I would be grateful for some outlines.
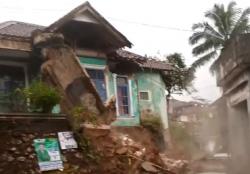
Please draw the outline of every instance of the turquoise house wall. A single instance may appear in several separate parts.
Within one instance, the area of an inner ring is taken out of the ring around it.
[[[149,91],[150,95],[150,99],[149,101],[143,100],[139,100],[139,106],[141,114],[144,110],[150,109],[155,114],[160,116],[164,126],[164,128],[168,128],[167,106],[166,100],[165,89],[165,85],[163,80],[160,74],[156,72],[150,71],[144,71],[142,72],[136,73],[135,78],[137,79],[138,83],[138,90],[141,91]]]
[[[164,127],[168,128],[167,108],[165,93],[165,85],[162,79],[160,74],[158,72],[150,71],[142,71],[129,76],[128,77],[130,81],[130,88],[132,96],[130,102],[133,109],[130,117],[117,116],[117,118],[112,125],[117,126],[135,126],[140,124],[140,113],[144,110],[150,109],[154,113],[155,113],[161,117]],[[106,79],[107,97],[109,98],[113,96],[116,96],[115,91],[116,91],[116,87],[114,79],[115,79],[114,75],[106,68],[104,68],[105,77]],[[86,65],[91,65],[91,67],[101,68],[99,66],[106,67],[107,63],[106,59],[104,58],[87,57],[81,56],[79,58],[81,64]],[[139,95],[139,91],[150,91],[150,101],[139,100],[138,93]]]
[[[130,97],[132,98],[130,102],[133,107],[133,112],[130,117],[127,117],[117,116],[117,118],[112,124],[112,125],[117,126],[136,126],[140,124],[140,118],[138,102],[138,91],[136,82],[133,76],[130,76],[128,77],[131,82],[131,88],[130,88],[132,96]],[[95,65],[97,68],[101,66],[106,66],[107,64],[107,62],[105,58],[101,58],[89,57],[79,56],[80,63],[84,65],[91,65],[94,69]],[[107,97],[109,98],[113,96],[116,96],[115,92],[116,90],[115,89],[114,74],[112,74],[106,67],[104,70],[106,81],[107,93]]]

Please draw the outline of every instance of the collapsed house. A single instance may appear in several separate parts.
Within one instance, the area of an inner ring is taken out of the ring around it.
[[[225,140],[228,145],[228,149],[230,160],[229,169],[229,173],[240,173],[238,174],[248,173],[250,169],[249,163],[250,159],[249,156],[250,152],[249,139],[249,105],[250,101],[249,94],[249,58],[250,54],[249,50],[250,40],[250,34],[243,34],[235,37],[228,41],[219,58],[213,65],[216,71],[217,86],[221,87],[223,94],[221,101],[218,105],[217,110],[221,117],[225,117],[223,125],[225,121],[228,132],[228,139],[226,136]]]
[[[125,47],[131,47],[132,43],[106,20],[87,2],[73,10],[69,13],[47,27],[37,25],[14,21],[5,22],[0,24],[0,101],[0,112],[16,112],[13,107],[10,107],[10,101],[5,98],[15,89],[19,87],[27,87],[35,77],[41,73],[41,66],[44,61],[43,53],[40,48],[45,48],[51,43],[45,42],[36,43],[37,39],[39,40],[39,33],[56,34],[62,36],[63,43],[72,49],[72,54],[76,55],[78,64],[80,64],[86,75],[86,79],[90,78],[95,90],[94,95],[99,103],[99,110],[111,99],[115,97],[116,117],[112,124],[118,126],[135,126],[140,124],[140,117],[144,114],[148,114],[160,116],[164,126],[164,128],[168,128],[168,121],[165,91],[165,82],[164,77],[168,76],[168,72],[173,70],[170,64],[138,55],[122,49]],[[64,66],[65,72],[60,78],[65,79],[73,78],[74,74],[66,75],[68,67]],[[72,87],[71,91],[81,90],[81,88],[77,88],[77,83]],[[63,107],[57,108],[57,112],[64,112]],[[71,95],[77,96],[77,93]],[[61,72],[64,72],[62,67]],[[91,85],[88,86],[92,89]]]

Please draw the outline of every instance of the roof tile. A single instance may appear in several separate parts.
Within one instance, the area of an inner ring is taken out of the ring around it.
[[[21,22],[15,21],[6,21],[8,22],[1,23],[0,26],[0,35],[15,37],[27,38],[31,38],[30,37],[33,31],[37,30],[37,29],[41,30],[45,28],[45,27],[38,25]]]

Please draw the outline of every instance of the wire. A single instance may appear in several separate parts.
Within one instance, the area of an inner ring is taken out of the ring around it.
[[[108,18],[115,21],[126,23],[139,25],[147,27],[162,29],[178,31],[185,32],[193,32],[192,30],[186,29],[175,27],[171,27],[167,26],[159,25],[152,24],[139,22],[135,21],[126,20],[112,17],[106,17]],[[60,9],[42,9],[36,8],[38,9],[33,9],[29,8],[28,10],[35,11],[45,11],[49,12],[60,11],[66,11],[68,10]],[[26,8],[14,7],[3,6],[1,7],[0,8],[12,10],[27,10]]]
[[[145,23],[142,23],[134,21],[125,20],[111,17],[106,17],[108,18],[112,20],[113,20],[125,23],[135,24],[145,26],[147,27],[158,28],[170,30],[180,31],[189,32],[193,32],[192,30],[180,28],[174,27],[170,27],[161,25],[157,25]]]

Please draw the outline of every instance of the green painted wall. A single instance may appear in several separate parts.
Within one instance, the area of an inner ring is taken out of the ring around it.
[[[142,111],[145,110],[149,109],[154,113],[160,116],[163,122],[165,128],[168,128],[167,107],[166,103],[165,86],[165,85],[160,74],[156,72],[147,71],[141,72],[140,72],[135,75],[136,80],[137,78],[138,84],[138,90],[141,91],[149,91],[150,93],[150,101],[140,100],[139,101],[140,112],[144,112]]]
[[[112,125],[117,126],[135,126],[140,124],[140,114],[142,110],[149,109],[156,114],[160,115],[166,129],[168,127],[167,110],[166,106],[165,89],[165,85],[162,79],[160,74],[156,72],[144,71],[145,72],[140,72],[128,77],[130,78],[131,84],[132,99],[130,102],[133,107],[133,111],[132,116],[128,118],[120,117],[118,116],[116,121],[114,121]],[[116,95],[115,92],[114,77],[112,73],[105,69],[105,75],[107,84],[107,94],[108,98]],[[85,57],[81,56],[79,61],[83,64],[91,64],[92,66],[96,65],[97,67],[101,65],[106,65],[107,63],[106,59],[99,58]],[[151,101],[143,101],[138,98],[139,91],[150,91],[151,95]]]
[[[106,65],[107,63],[106,59],[104,58],[100,58],[86,57],[80,56],[82,57],[79,57],[81,63],[83,64],[87,64],[100,65]]]
[[[114,121],[112,125],[117,126],[135,126],[140,124],[140,118],[138,105],[138,101],[137,90],[138,92],[137,86],[135,82],[134,77],[129,77],[129,78],[131,81],[132,98],[131,103],[133,106],[133,112],[131,118],[117,117],[117,120]],[[105,70],[105,75],[107,84],[107,97],[109,98],[113,96],[115,96],[115,91],[114,78],[112,73],[107,70]],[[82,56],[78,59],[80,59],[80,63],[84,65],[85,64],[90,64],[94,67],[95,64],[98,68],[99,65],[106,65],[107,63],[108,62],[104,59],[99,58],[87,57]]]

